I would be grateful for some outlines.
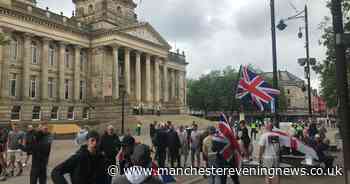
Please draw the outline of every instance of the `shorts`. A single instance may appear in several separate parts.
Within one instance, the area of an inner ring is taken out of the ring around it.
[[[10,150],[9,148],[8,152],[7,150],[8,156],[11,162],[13,162],[17,160],[20,160],[23,155],[23,153],[20,149],[14,150]]]

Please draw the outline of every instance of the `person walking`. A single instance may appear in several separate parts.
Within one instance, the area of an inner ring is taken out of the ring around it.
[[[170,159],[171,167],[174,168],[174,163],[176,160],[177,164],[177,167],[181,167],[181,158],[179,152],[180,146],[181,148],[180,140],[178,134],[174,129],[175,128],[170,128],[168,133],[167,138],[168,149],[170,153]]]
[[[25,151],[32,154],[32,162],[30,174],[30,184],[37,184],[38,181],[39,183],[40,184],[46,184],[47,182],[47,168],[49,160],[49,156],[51,151],[51,146],[53,138],[52,137],[48,130],[48,128],[47,124],[42,124],[40,130],[39,130],[35,132],[34,131],[33,129],[33,139],[31,143],[25,145]]]
[[[10,161],[8,165],[8,167],[10,170],[10,175],[14,176],[14,170],[16,166],[15,167],[16,163],[19,168],[19,172],[15,174],[17,175],[21,175],[23,171],[23,167],[20,156],[21,157],[23,153],[21,149],[23,146],[25,138],[25,136],[24,132],[20,131],[18,127],[17,128],[17,124],[13,123],[12,126],[12,131],[9,132],[7,142],[7,150]]]
[[[24,145],[27,146],[31,146],[29,145],[33,144],[34,140],[34,129],[32,125],[28,125],[27,132],[26,131],[25,136]],[[27,164],[32,154],[29,150],[27,153],[26,151],[26,158],[23,164],[23,166],[24,168]]]
[[[129,135],[125,135],[122,140],[121,142],[121,146],[122,146],[119,152],[116,157],[116,163],[119,169],[119,175],[123,175],[126,168],[132,167],[131,156],[134,150],[135,144],[136,146],[135,141],[134,137],[133,137]]]
[[[251,141],[248,133],[248,129],[246,125],[246,121],[242,120],[239,124],[240,124],[241,135],[240,138],[241,142],[242,152],[243,159],[249,160],[251,155],[251,151],[250,147]]]
[[[87,144],[82,146],[77,152],[62,163],[56,166],[53,170],[51,174],[52,180],[54,184],[68,184],[64,176],[66,174],[70,174],[71,184],[107,184],[107,169],[106,160],[104,156],[98,150],[98,146],[100,139],[99,134],[95,131],[90,131],[87,135]]]
[[[216,158],[217,152],[214,152],[213,149],[213,136],[214,136],[216,132],[216,128],[212,126],[210,126],[209,125],[208,130],[209,135],[204,139],[203,144],[203,149],[202,147],[203,153],[203,158],[206,162],[206,167],[209,168],[217,168],[216,162]],[[220,180],[220,177],[215,175],[210,175],[208,179],[208,183],[211,184],[219,184]]]
[[[200,154],[200,135],[201,135],[199,130],[198,129],[198,125],[196,124],[194,124],[193,129],[191,133],[191,162],[193,167],[196,160],[197,164],[197,167],[200,167],[201,163]]]
[[[120,147],[120,141],[118,136],[114,131],[114,127],[111,125],[109,125],[106,130],[104,134],[101,138],[100,149],[101,153],[105,156],[107,163],[108,166],[114,165],[116,156],[119,151]],[[109,181],[111,181],[111,177],[108,177]]]
[[[183,156],[183,159],[184,157],[182,164],[183,162],[183,167],[186,167],[189,153],[189,143],[187,135],[187,132],[186,132],[184,127],[182,126],[180,126],[178,135],[179,135],[180,142],[181,146],[180,151],[180,157]]]
[[[251,136],[250,137],[255,141],[256,140],[257,128],[257,123],[253,121],[253,123],[252,121],[250,128],[251,126]]]
[[[165,167],[165,163],[168,144],[167,146],[167,130],[164,124],[161,124],[161,126],[159,130],[157,132],[155,136],[155,141],[156,151],[157,159],[159,167],[163,168]]]

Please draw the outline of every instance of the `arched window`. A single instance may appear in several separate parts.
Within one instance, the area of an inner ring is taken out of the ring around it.
[[[88,8],[88,12],[89,14],[93,13],[94,9],[93,10],[93,5],[91,3]]]
[[[18,40],[16,38],[12,38],[10,45],[10,55],[12,60],[17,60],[18,52]]]
[[[34,40],[31,45],[31,49],[32,53],[31,51],[32,57],[32,64],[38,64],[38,47],[36,42]]]

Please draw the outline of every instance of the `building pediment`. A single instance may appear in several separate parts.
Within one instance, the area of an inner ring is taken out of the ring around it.
[[[119,31],[142,40],[148,41],[161,46],[166,47],[170,49],[170,46],[164,38],[148,23],[144,23],[137,25],[119,29]]]

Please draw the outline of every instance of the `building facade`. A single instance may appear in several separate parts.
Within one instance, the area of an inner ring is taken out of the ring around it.
[[[130,107],[142,105],[145,110],[160,106],[163,112],[180,113],[184,112],[186,105],[186,59],[184,53],[170,52],[171,47],[167,42],[149,23],[138,21],[135,9],[137,5],[131,0],[73,0],[76,9],[71,18],[51,12],[49,8],[43,9],[37,7],[34,0],[0,0],[0,31],[9,39],[9,44],[0,46],[0,79],[1,83],[0,96],[0,122],[15,121],[83,121],[91,119],[102,121],[106,121],[120,118],[122,99]]]
[[[305,82],[301,79],[293,74],[287,71],[279,71],[278,74],[278,84],[283,87],[286,98],[286,101],[287,109],[284,110],[287,112],[293,113],[293,112],[297,113],[304,114],[308,113],[308,102],[306,86]],[[272,72],[268,72],[263,74],[265,77],[272,78],[273,74]]]

